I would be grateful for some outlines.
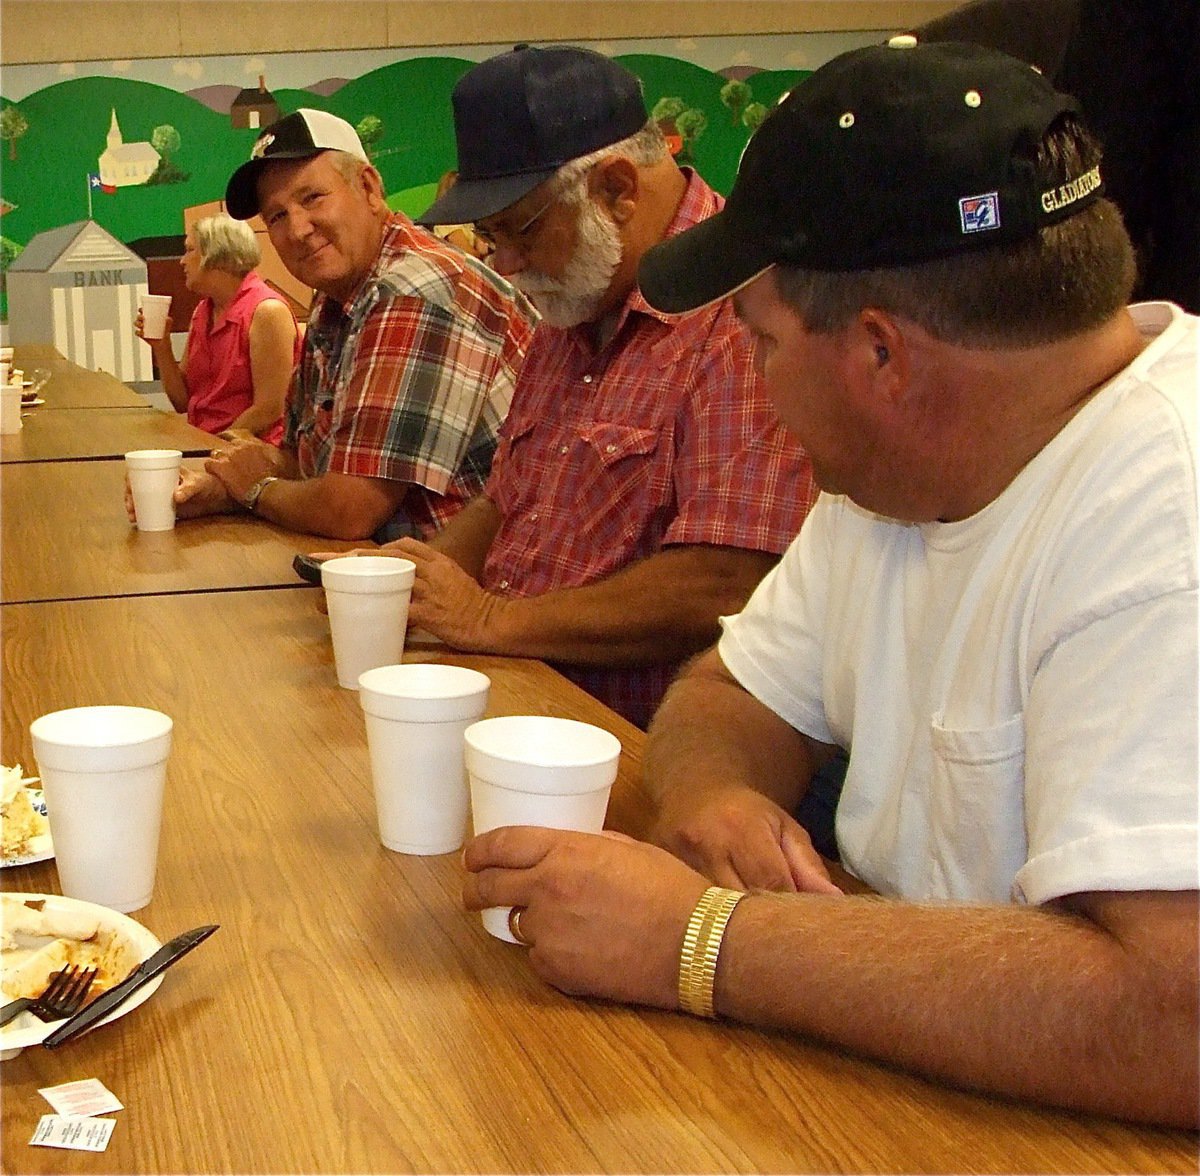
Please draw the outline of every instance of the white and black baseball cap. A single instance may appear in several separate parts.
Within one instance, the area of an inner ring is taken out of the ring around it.
[[[249,161],[238,168],[228,182],[225,198],[226,210],[234,219],[249,220],[258,213],[257,179],[262,169],[273,160],[306,158],[327,150],[340,150],[369,163],[368,157],[355,130],[348,122],[330,113],[313,109],[301,108],[265,128],[255,141]]]

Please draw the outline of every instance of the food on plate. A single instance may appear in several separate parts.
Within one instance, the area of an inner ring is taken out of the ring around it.
[[[17,857],[30,851],[31,844],[36,838],[45,834],[49,827],[46,817],[33,808],[26,784],[33,782],[24,778],[21,765],[0,768],[0,852],[4,858]]]
[[[14,895],[4,895],[0,901],[0,990],[5,1000],[38,996],[45,990],[52,974],[71,964],[99,969],[89,995],[94,996],[120,982],[140,960],[132,944],[116,931],[101,925],[99,918],[90,912],[56,907],[44,899],[24,899]]]

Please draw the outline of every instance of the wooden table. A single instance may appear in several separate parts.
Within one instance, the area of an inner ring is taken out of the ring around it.
[[[187,456],[208,454],[219,441],[211,435],[190,425],[183,416],[146,407],[104,408],[78,408],[71,411],[42,408],[29,409],[19,433],[0,436],[0,463],[14,463],[122,457],[126,452],[137,449],[170,448],[179,449]]]
[[[123,460],[12,463],[0,467],[0,492],[6,507],[0,538],[0,599],[9,602],[273,586],[296,587],[302,584],[290,565],[296,552],[349,549],[360,544],[295,533],[241,513],[180,521],[172,531],[141,533],[128,523],[123,504],[125,465]],[[203,459],[188,459],[185,464],[199,469]]]
[[[390,853],[377,842],[363,722],[355,694],[336,687],[326,620],[313,609],[313,589],[3,605],[3,762],[33,764],[27,724],[40,713],[70,705],[116,701],[158,707],[176,719],[154,902],[135,916],[161,938],[210,921],[222,929],[167,976],[162,988],[141,1009],[58,1052],[32,1047],[4,1065],[4,1170],[37,1173],[612,1172],[1057,1171],[1196,1172],[1196,1135],[1145,1129],[957,1092],[794,1037],[563,996],[534,977],[521,949],[492,940],[460,905],[462,870],[457,854],[425,858]],[[642,833],[647,805],[637,786],[642,734],[539,662],[423,653],[485,670],[493,679],[489,713],[554,713],[597,723],[619,735],[625,750],[608,823]],[[97,1076],[125,1103],[106,1153],[30,1148],[27,1142],[47,1106],[37,1088]],[[6,890],[57,891],[51,862],[5,871]]]
[[[64,358],[52,345],[25,344],[14,347],[14,366],[24,371],[26,378],[31,378],[35,368],[45,368],[50,374],[50,380],[39,392],[47,409],[70,408],[149,407],[145,399],[111,374],[87,369]]]

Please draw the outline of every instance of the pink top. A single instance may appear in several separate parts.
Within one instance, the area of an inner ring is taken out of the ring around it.
[[[186,380],[189,394],[187,416],[189,423],[214,435],[224,430],[254,402],[250,355],[250,325],[255,311],[262,302],[270,299],[283,300],[252,270],[244,279],[221,320],[214,326],[211,321],[213,305],[211,298],[201,299],[192,316],[186,349]],[[282,437],[281,418],[260,434],[263,440],[278,445]],[[298,329],[294,341],[292,363],[294,368],[299,359],[301,343]]]

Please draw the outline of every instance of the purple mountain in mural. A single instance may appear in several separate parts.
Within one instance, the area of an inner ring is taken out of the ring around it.
[[[218,113],[225,114],[229,113],[233,100],[241,91],[240,87],[232,85],[209,85],[185,91],[187,95]]]
[[[187,95],[219,114],[228,114],[235,99],[242,91],[240,87],[233,85],[220,85],[214,84],[193,89],[186,91]],[[346,84],[349,79],[343,78],[326,78],[303,88],[313,93],[328,97]]]
[[[308,85],[304,88],[311,92],[327,97],[331,95],[350,81],[346,78],[333,77],[321,80]]]
[[[731,65],[716,72],[721,76],[729,80],[734,80],[743,81],[747,78],[763,71],[761,67],[742,65]]]

